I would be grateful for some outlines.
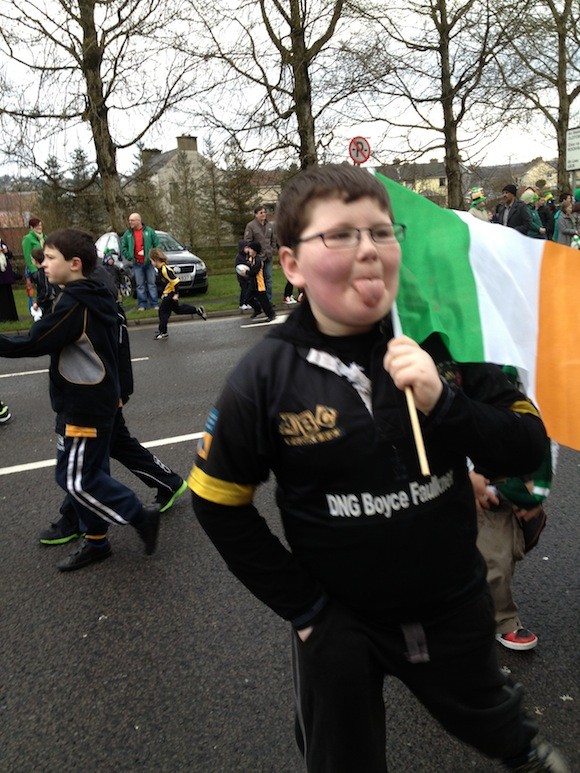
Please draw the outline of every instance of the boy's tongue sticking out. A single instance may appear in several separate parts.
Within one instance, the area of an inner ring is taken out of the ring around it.
[[[377,304],[382,300],[385,290],[384,279],[377,277],[373,278],[361,278],[353,281],[353,286],[366,306],[371,307]]]

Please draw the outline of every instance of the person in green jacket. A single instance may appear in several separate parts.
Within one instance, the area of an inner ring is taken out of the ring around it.
[[[544,227],[536,207],[536,204],[539,200],[539,195],[533,188],[529,187],[522,194],[520,198],[527,206],[530,214],[531,222],[531,226],[527,233],[530,238],[546,239],[546,228]]]
[[[143,224],[142,219],[139,213],[132,213],[129,217],[129,229],[122,234],[121,245],[122,256],[133,265],[134,274],[137,292],[138,310],[145,311],[149,302],[150,307],[155,309],[159,308],[155,268],[150,261],[149,256],[151,248],[159,246],[159,239],[154,229]]]
[[[43,224],[41,220],[36,217],[29,218],[29,232],[22,238],[22,250],[25,261],[25,278],[27,295],[30,309],[34,303],[34,285],[31,278],[38,270],[32,258],[32,251],[37,248],[43,249],[46,236],[43,231]]]

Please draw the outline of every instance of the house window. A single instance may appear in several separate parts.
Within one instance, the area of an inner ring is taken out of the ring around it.
[[[173,181],[169,183],[169,187],[170,199],[171,204],[177,204],[179,199],[179,187],[177,182]]]
[[[439,187],[445,187],[446,185],[446,178],[444,177],[440,177],[439,180]]]

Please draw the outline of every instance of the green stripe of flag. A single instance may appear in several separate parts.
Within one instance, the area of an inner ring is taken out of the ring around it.
[[[444,210],[428,200],[376,172],[376,177],[385,185],[391,200],[396,222],[405,224],[407,228],[405,240],[402,245],[401,282],[396,304],[404,333],[420,343],[433,332],[440,333],[455,359],[464,362],[480,362],[484,360],[484,347],[475,280],[469,259],[470,237],[468,226],[452,210]]]

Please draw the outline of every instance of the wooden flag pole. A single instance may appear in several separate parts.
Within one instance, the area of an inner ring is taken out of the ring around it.
[[[431,476],[429,464],[427,459],[425,447],[413,394],[412,388],[408,386],[404,389],[416,448],[421,472],[425,476]],[[397,336],[402,334],[402,329],[395,301],[392,308],[393,333]]]
[[[423,437],[420,426],[412,389],[408,385],[404,390],[411,422],[413,434],[419,461],[421,473],[426,476],[431,476],[430,469],[426,454]]]

